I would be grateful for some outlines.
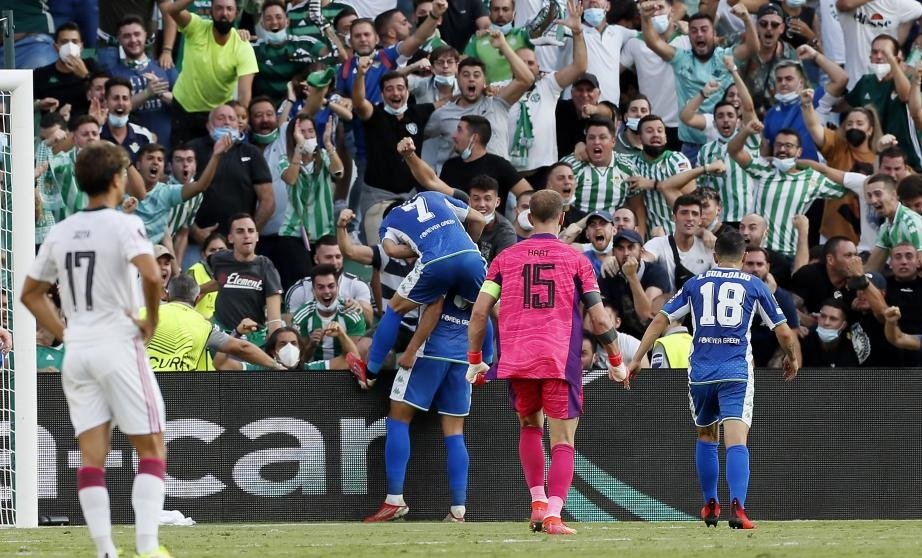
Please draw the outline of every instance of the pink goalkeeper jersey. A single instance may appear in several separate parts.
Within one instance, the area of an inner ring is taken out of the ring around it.
[[[505,249],[492,261],[486,279],[500,285],[499,306],[499,362],[497,372],[498,378],[551,379],[564,379],[571,383],[581,384],[582,318],[580,312],[581,295],[599,290],[592,266],[587,258],[551,234],[539,234]]]

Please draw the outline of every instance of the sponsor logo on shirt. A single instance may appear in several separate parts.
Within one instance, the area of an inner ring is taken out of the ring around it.
[[[222,287],[228,288],[258,290],[262,290],[263,286],[263,279],[255,279],[242,276],[238,272],[233,272],[227,276],[226,281]]]
[[[408,133],[412,135],[416,135],[418,131],[418,127],[417,127],[416,123],[410,122],[411,123],[407,123],[405,127]]]
[[[868,13],[863,9],[859,9],[854,12],[854,17],[857,22],[861,24],[876,28],[880,28],[882,29],[891,27],[894,23],[893,20],[888,19],[878,12]]]

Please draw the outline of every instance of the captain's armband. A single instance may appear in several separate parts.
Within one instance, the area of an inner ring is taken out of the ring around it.
[[[490,280],[486,280],[482,285],[480,291],[485,293],[498,300],[501,292],[501,285]]]

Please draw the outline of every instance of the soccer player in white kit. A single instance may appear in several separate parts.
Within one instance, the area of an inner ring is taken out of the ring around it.
[[[81,454],[81,466],[77,473],[77,488],[81,509],[100,558],[118,557],[111,535],[109,499],[105,481],[105,460],[110,448],[111,430],[116,424],[128,437],[141,458],[132,491],[138,557],[162,558],[171,556],[158,542],[159,515],[164,501],[165,448],[163,438],[165,423],[164,404],[143,345],[152,336],[157,323],[162,280],[141,218],[114,210],[124,197],[129,159],[123,148],[101,140],[81,149],[76,161],[76,178],[80,188],[89,196],[89,206],[54,226],[43,243],[24,284],[21,299],[42,326],[64,341],[67,349],[62,368],[62,383]],[[148,315],[143,320],[137,320],[137,277],[140,273]],[[46,295],[57,282],[67,327]]]

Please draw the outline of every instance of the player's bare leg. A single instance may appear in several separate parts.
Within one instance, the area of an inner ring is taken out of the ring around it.
[[[702,427],[697,427],[698,437],[696,445],[696,468],[704,499],[704,505],[701,510],[701,516],[708,527],[717,525],[721,511],[718,496],[719,466],[718,451],[720,436],[720,424],[716,421],[714,424]]]
[[[135,516],[136,548],[139,556],[160,557],[166,558],[170,555],[160,546],[158,534],[160,514],[163,508],[165,492],[164,478],[166,469],[166,452],[162,432],[138,435],[128,435],[129,440],[137,451],[140,459],[132,490],[132,504]]]
[[[79,502],[92,539],[96,547],[98,558],[114,558],[118,555],[111,537],[111,515],[109,498],[105,480],[105,460],[110,448],[111,424],[107,422],[83,432],[77,437],[81,455],[81,467],[77,472],[77,485]]]
[[[564,535],[575,534],[576,530],[564,525],[561,520],[561,512],[565,503],[568,491],[572,483],[575,461],[575,452],[574,448],[575,434],[579,420],[578,418],[566,419],[557,419],[548,417],[551,449],[551,462],[548,472],[548,507],[546,516],[542,524],[543,530],[550,535]]]
[[[744,421],[737,419],[726,419],[723,424],[726,447],[726,475],[730,493],[731,505],[729,524],[731,528],[740,529],[752,529],[757,526],[749,519],[745,510],[745,506],[750,474],[747,442],[749,427]]]
[[[368,354],[367,361],[368,377],[376,377],[379,372],[388,354],[393,348],[397,341],[401,319],[408,312],[418,307],[418,303],[403,297],[395,292],[388,305],[376,328]]]
[[[530,529],[536,532],[542,530],[542,523],[547,513],[548,501],[545,488],[545,455],[543,443],[544,423],[544,414],[541,410],[531,415],[519,417],[521,426],[519,444],[519,456],[526,482],[531,495],[531,506]]]
[[[463,435],[464,417],[459,416],[441,415],[441,422],[446,451],[446,463],[451,503],[449,513],[443,521],[450,522],[464,522],[466,510],[466,497],[468,481],[469,457]]]
[[[391,400],[386,425],[386,437],[384,454],[387,484],[387,495],[385,501],[381,506],[378,511],[364,519],[365,523],[390,521],[401,518],[409,512],[409,508],[404,500],[403,489],[407,465],[410,455],[409,425],[415,413],[415,408],[405,403]]]

